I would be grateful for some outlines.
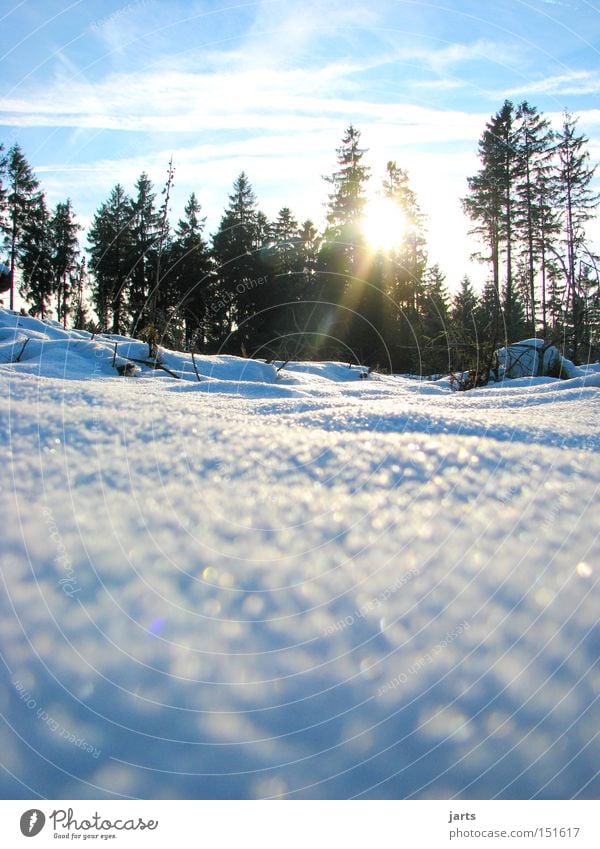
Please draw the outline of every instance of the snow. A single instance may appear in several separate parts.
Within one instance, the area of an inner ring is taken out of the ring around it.
[[[534,338],[514,343],[498,350],[498,361],[507,378],[516,379],[523,377],[551,374],[560,370],[564,378],[574,378],[585,375],[586,370],[576,366],[572,361],[562,356],[556,346],[549,344],[538,338]]]
[[[363,380],[360,367],[337,363],[272,364],[233,357],[196,357],[199,382],[188,354],[162,351],[163,364],[181,378],[140,365],[138,377],[120,378],[111,364],[117,341],[117,363],[147,358],[147,345],[122,337],[97,337],[0,310],[0,366],[4,470],[0,494],[4,520],[1,562],[5,588],[0,617],[2,672],[0,736],[3,798],[521,798],[597,798],[599,646],[596,588],[600,569],[597,504],[600,479],[599,367],[570,380],[524,378],[462,393],[452,393],[446,383],[376,375]]]

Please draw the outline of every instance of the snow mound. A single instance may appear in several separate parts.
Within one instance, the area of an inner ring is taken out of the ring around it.
[[[55,321],[45,321],[0,309],[0,363],[18,365],[20,371],[35,374],[42,377],[62,377],[72,379],[91,379],[100,375],[116,376],[118,367],[124,367],[128,361],[137,364],[134,374],[150,375],[148,344],[126,336],[109,333],[94,335],[86,331],[67,330]],[[153,376],[162,378],[166,375],[195,383],[206,381],[212,382],[211,391],[232,391],[222,384],[230,383],[245,387],[250,394],[255,395],[257,391],[245,385],[256,383],[273,384],[278,381],[283,384],[305,384],[307,376],[312,381],[343,382],[356,381],[369,376],[366,368],[340,363],[267,363],[263,361],[227,355],[207,356],[180,352],[159,348],[158,362],[164,368],[152,369]]]
[[[560,374],[566,378],[573,378],[583,376],[585,371],[577,367],[569,360],[561,355],[554,345],[545,343],[542,339],[535,338],[521,341],[499,349],[497,353],[499,364],[503,371],[505,377],[510,379],[528,377],[558,376]]]

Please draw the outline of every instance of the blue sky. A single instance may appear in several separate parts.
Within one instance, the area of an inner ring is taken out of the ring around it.
[[[289,205],[298,217],[322,221],[328,186],[321,177],[334,169],[336,146],[350,121],[361,129],[375,189],[389,158],[406,168],[428,222],[431,261],[439,261],[453,288],[464,272],[478,273],[467,261],[471,247],[460,205],[468,176],[477,170],[476,144],[486,121],[508,99],[531,102],[559,124],[563,108],[578,114],[594,163],[600,159],[600,18],[600,5],[586,0],[446,0],[442,2],[375,0],[264,0],[238,3],[213,0],[101,0],[5,0],[0,11],[1,50],[0,135],[6,146],[17,140],[34,166],[52,204],[69,196],[84,226],[118,180],[130,191],[140,171],[147,171],[159,189],[171,154],[177,171],[171,218],[176,221],[191,190],[200,198],[211,230],[216,226],[235,177],[245,169],[266,213],[273,217],[281,206]],[[600,242],[597,223],[592,234]]]

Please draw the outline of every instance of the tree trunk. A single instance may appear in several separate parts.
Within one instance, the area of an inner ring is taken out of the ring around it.
[[[16,254],[17,226],[17,221],[16,210],[14,210],[12,220],[11,248],[10,257],[10,293],[9,306],[10,310],[14,310],[14,274]]]

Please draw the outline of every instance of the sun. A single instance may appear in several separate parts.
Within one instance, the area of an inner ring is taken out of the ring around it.
[[[374,249],[388,251],[400,245],[403,239],[406,228],[406,220],[403,212],[391,198],[374,198],[367,203],[362,220],[362,232],[369,245]]]

